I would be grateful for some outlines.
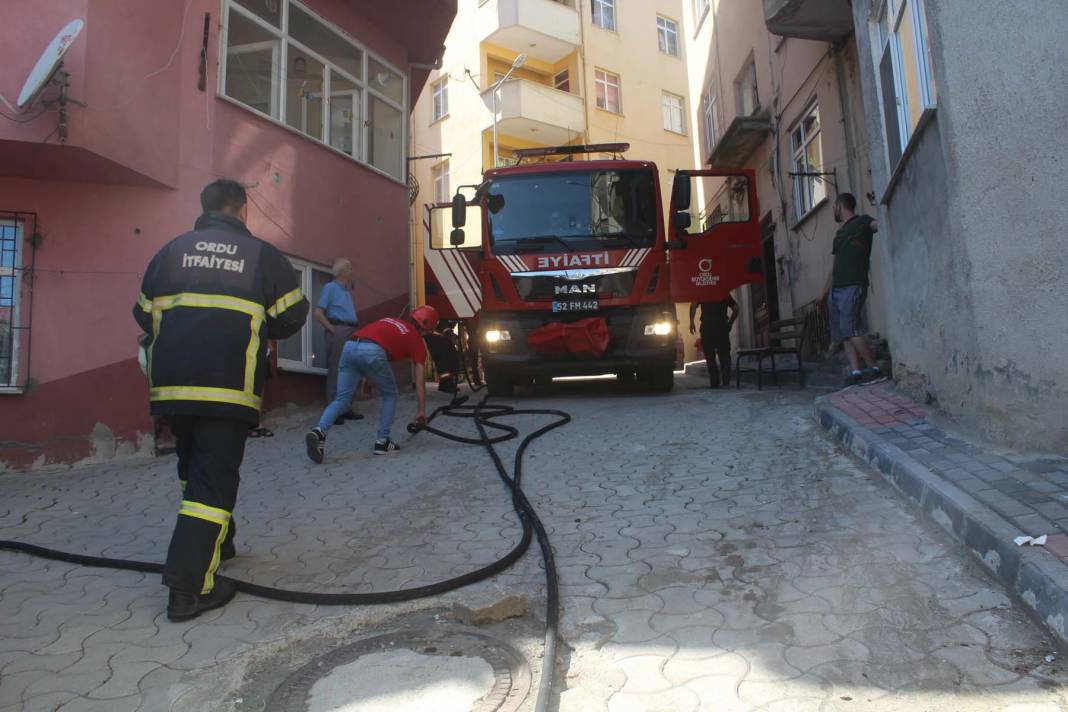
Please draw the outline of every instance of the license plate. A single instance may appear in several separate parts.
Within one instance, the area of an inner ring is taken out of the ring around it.
[[[552,301],[552,310],[554,313],[598,311],[600,303],[596,300],[570,300],[568,301]]]

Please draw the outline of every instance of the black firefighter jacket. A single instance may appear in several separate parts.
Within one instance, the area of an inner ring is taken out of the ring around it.
[[[257,423],[261,406],[268,339],[285,339],[302,329],[310,305],[300,291],[293,266],[276,248],[252,235],[241,221],[223,213],[206,213],[197,220],[194,231],[178,236],[159,251],[148,265],[134,312],[135,319],[148,336],[146,349],[152,415],[193,415],[232,418]]]

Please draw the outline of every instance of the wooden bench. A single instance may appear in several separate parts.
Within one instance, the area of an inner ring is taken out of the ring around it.
[[[740,388],[741,375],[743,371],[757,373],[758,390],[762,389],[765,359],[770,360],[770,368],[773,382],[777,387],[779,370],[776,363],[776,356],[791,355],[796,359],[796,366],[785,368],[785,372],[798,372],[799,388],[804,388],[804,370],[802,356],[806,327],[804,318],[795,318],[772,322],[769,331],[769,346],[738,350],[736,354],[736,365],[735,370],[736,388]],[[756,368],[741,369],[742,358],[757,360]]]

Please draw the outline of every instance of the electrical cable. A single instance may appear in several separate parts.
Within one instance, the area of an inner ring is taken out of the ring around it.
[[[544,526],[521,487],[523,458],[526,450],[534,440],[571,421],[571,415],[564,411],[551,409],[521,409],[506,405],[488,404],[488,395],[474,405],[466,404],[467,397],[454,396],[451,402],[434,410],[424,425],[411,424],[408,431],[415,434],[423,430],[453,442],[482,445],[491,457],[499,477],[511,493],[511,502],[522,526],[522,535],[515,547],[501,558],[474,571],[442,581],[413,588],[371,593],[326,593],[286,590],[233,579],[219,574],[217,578],[233,582],[239,592],[271,600],[322,605],[359,606],[401,602],[438,595],[470,585],[504,571],[524,555],[533,537],[537,538],[544,564],[546,580],[546,610],[543,666],[534,712],[545,712],[552,695],[555,676],[557,631],[559,619],[559,584],[553,552]],[[162,573],[163,564],[70,553],[13,540],[0,540],[0,550],[13,551],[82,566],[110,568],[151,573]],[[553,420],[524,437],[517,448],[511,476],[494,446],[519,436],[518,427],[495,422],[499,418],[514,416],[554,416]],[[473,419],[478,432],[478,438],[458,435],[430,425],[439,417]]]

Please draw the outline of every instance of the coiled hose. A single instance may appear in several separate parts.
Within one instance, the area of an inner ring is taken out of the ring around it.
[[[510,406],[487,403],[488,395],[476,404],[466,404],[467,397],[454,397],[451,403],[434,409],[424,426],[409,426],[409,432],[416,433],[422,430],[454,442],[485,446],[499,476],[511,493],[512,504],[522,525],[522,536],[514,548],[498,560],[471,572],[439,582],[402,590],[367,593],[323,593],[286,590],[218,576],[233,582],[239,592],[271,600],[321,605],[360,606],[401,602],[439,595],[476,583],[504,571],[524,555],[533,537],[537,538],[545,566],[546,584],[546,628],[542,671],[534,712],[544,712],[551,698],[555,674],[557,628],[559,619],[559,585],[552,548],[543,525],[521,487],[523,457],[527,448],[535,439],[571,421],[571,416],[564,411],[548,409],[520,409]],[[23,553],[82,566],[108,568],[162,574],[163,564],[70,553],[13,540],[0,540],[0,549]],[[494,445],[519,437],[519,428],[494,421],[500,418],[520,415],[555,416],[554,420],[524,437],[515,453],[513,475],[509,473]],[[480,437],[466,437],[447,432],[430,425],[438,417],[472,419]]]

